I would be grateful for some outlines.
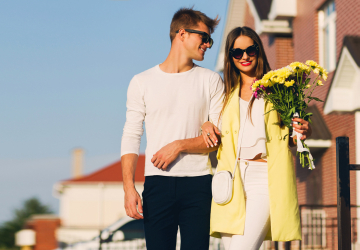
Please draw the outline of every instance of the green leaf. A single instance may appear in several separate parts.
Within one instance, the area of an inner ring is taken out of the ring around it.
[[[308,99],[317,101],[321,102],[325,102],[324,101],[316,97],[313,97],[309,96]]]

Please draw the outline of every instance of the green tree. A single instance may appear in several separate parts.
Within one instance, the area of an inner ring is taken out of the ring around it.
[[[15,245],[15,233],[22,229],[25,223],[32,215],[37,214],[46,214],[53,213],[49,206],[42,204],[37,198],[33,197],[23,202],[22,208],[13,210],[13,219],[5,222],[0,225],[0,249],[14,249]]]

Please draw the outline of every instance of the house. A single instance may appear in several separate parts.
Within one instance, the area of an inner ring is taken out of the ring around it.
[[[21,250],[43,250],[56,249],[58,245],[57,239],[55,233],[56,229],[60,226],[60,219],[56,215],[50,214],[39,214],[37,215],[32,215],[29,220],[26,221],[23,229],[19,231],[15,234],[15,241],[17,246],[21,247]]]
[[[60,207],[59,216],[61,220],[61,225],[57,230],[57,238],[61,245],[65,246],[74,242],[85,241],[89,240],[99,235],[100,231],[126,215],[124,207],[124,201],[123,180],[121,168],[121,162],[118,161],[114,163],[88,175],[83,176],[79,175],[71,179],[58,182],[54,186],[54,194],[60,201]],[[135,177],[135,186],[140,195],[143,189],[143,184],[145,179],[144,175],[145,155],[140,155],[138,160]],[[74,161],[74,173],[82,173],[77,169],[81,169],[81,162],[82,155],[80,150],[80,154],[75,152]]]
[[[296,165],[298,196],[301,212],[303,241],[288,243],[286,247],[296,249],[300,248],[305,249],[337,249],[337,213],[335,205],[337,204],[336,175],[336,136],[349,136],[350,154],[350,163],[355,164],[360,163],[360,36],[360,0],[229,0],[225,27],[216,64],[216,70],[222,71],[224,54],[226,35],[234,28],[240,26],[247,26],[253,28],[261,37],[271,68],[275,69],[283,67],[294,61],[304,62],[308,60],[316,61],[328,70],[329,76],[322,87],[317,87],[313,95],[325,101],[324,103],[310,103],[310,108],[314,114],[313,118],[313,136],[307,143],[315,159],[316,170],[301,169],[298,161]],[[351,204],[360,206],[360,171],[350,173]],[[360,229],[360,223],[356,223],[357,211],[353,207],[352,212],[352,240],[354,249],[359,247],[360,240],[356,237]]]

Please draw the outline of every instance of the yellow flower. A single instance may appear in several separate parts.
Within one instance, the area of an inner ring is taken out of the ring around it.
[[[293,70],[296,74],[296,72],[298,73],[302,73],[304,72],[308,74],[311,72],[311,68],[308,66],[302,63],[298,62],[294,62],[289,65]]]
[[[323,84],[321,80],[318,80],[317,82],[317,86],[323,86]]]
[[[325,80],[326,81],[328,77],[328,71],[327,73],[326,69],[320,68],[323,70],[320,70],[320,75],[322,76],[323,80]]]
[[[272,77],[271,75],[270,81],[274,82],[272,83],[277,83],[278,82],[278,78],[277,80],[278,76],[277,75],[273,75]]]
[[[305,64],[313,68],[317,68],[319,66],[315,61],[311,60],[307,60]]]
[[[307,89],[308,89],[312,86],[309,84],[304,87]]]
[[[278,77],[277,79],[279,84],[284,84],[286,79],[284,78],[286,77]]]
[[[314,73],[319,74],[321,75],[324,80],[326,80],[328,76],[328,74],[325,69],[314,61],[310,60],[306,61],[306,64],[310,66]]]
[[[255,92],[257,88],[260,84],[260,81],[262,80],[258,80],[257,82],[256,80],[252,86],[252,91]]]
[[[263,85],[264,87],[268,87],[269,85],[270,80],[269,82],[269,80],[261,79],[260,81],[260,85]]]
[[[300,68],[301,63],[299,62],[294,62],[289,65],[294,71],[296,68]]]
[[[319,74],[322,70],[323,68],[318,64],[314,61],[312,60],[307,60],[306,63],[306,65],[310,66],[310,67],[313,71],[314,73]]]
[[[288,78],[288,77],[292,75],[292,72],[289,68],[285,67],[281,69],[280,69],[278,73],[280,77]]]
[[[292,71],[289,68],[285,67],[280,69],[279,69],[275,71],[271,74],[270,80],[273,84],[274,83],[284,84],[285,80],[290,76],[292,75]],[[269,74],[268,78],[270,76]]]
[[[268,80],[276,73],[274,71],[270,71],[264,75],[262,79],[264,80]]]
[[[285,81],[285,84],[283,84],[287,87],[293,86],[295,82],[296,81],[293,80],[289,81]]]

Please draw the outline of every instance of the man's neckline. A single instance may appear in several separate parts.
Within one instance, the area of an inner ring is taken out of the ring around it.
[[[189,70],[183,72],[177,73],[168,73],[162,70],[161,71],[160,64],[159,64],[156,66],[159,71],[164,74],[169,75],[179,75],[186,74],[192,71],[197,67],[199,66],[197,65],[194,63],[193,62],[193,67]]]

